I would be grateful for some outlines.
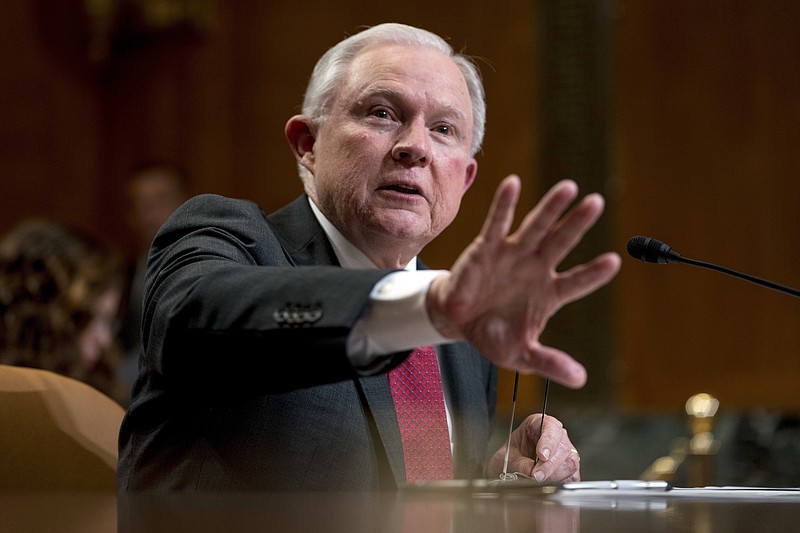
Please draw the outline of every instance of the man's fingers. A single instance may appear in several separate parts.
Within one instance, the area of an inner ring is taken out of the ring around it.
[[[577,451],[572,444],[561,422],[553,417],[545,416],[542,434],[538,436],[538,429],[540,421],[539,417],[531,417],[528,428],[529,439],[538,439],[536,446],[536,455],[540,458],[532,472],[532,477],[541,481],[546,479],[555,482],[579,476],[580,458]]]
[[[563,451],[559,451],[550,461],[539,461],[532,469],[531,477],[540,481],[556,482],[580,480],[580,467],[579,458],[577,452],[571,453]]]
[[[511,452],[508,471],[521,473],[540,482],[580,481],[580,457],[570,440],[566,430],[557,418],[546,415],[542,424],[542,414],[529,415],[513,433],[511,441]],[[505,450],[503,446],[493,455],[493,460],[499,473]],[[542,434],[538,433],[542,427]]]
[[[542,415],[530,417],[526,428],[529,440],[530,439],[536,443],[535,453],[537,457],[544,461],[550,460],[558,449],[563,439],[566,438],[565,431],[561,422],[553,416],[547,416],[545,413],[543,424],[541,418]],[[539,434],[540,426],[543,433]]]
[[[563,180],[550,188],[533,209],[525,217],[516,233],[526,248],[537,250],[557,222],[578,194],[577,184],[570,180]]]
[[[581,388],[587,382],[587,373],[584,366],[564,352],[548,346],[539,345],[529,350],[527,361],[521,361],[519,371],[524,374],[534,373],[542,377],[550,379],[564,386],[575,389]]]
[[[558,293],[562,299],[564,305],[579,299],[591,293],[610,282],[618,272],[621,266],[621,258],[616,252],[608,252],[598,256],[588,263],[578,265],[560,274],[557,282],[558,286]]]
[[[521,187],[521,183],[519,177],[515,175],[510,175],[503,180],[496,190],[490,209],[481,231],[482,236],[489,241],[499,240],[505,238],[510,231],[513,222],[516,206],[519,198]]]
[[[539,249],[548,264],[557,265],[567,256],[584,236],[594,225],[604,211],[605,203],[604,199],[599,194],[591,194],[582,199],[579,203],[558,221],[541,243]]]

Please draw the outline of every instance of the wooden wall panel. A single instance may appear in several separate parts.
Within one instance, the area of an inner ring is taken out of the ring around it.
[[[42,215],[61,219],[86,228],[101,226],[98,161],[100,152],[98,128],[101,119],[99,102],[92,74],[74,53],[79,45],[69,46],[76,38],[76,34],[52,24],[54,17],[65,23],[72,20],[57,2],[51,12],[42,11],[37,2],[9,1],[0,6],[0,104],[2,119],[0,123],[0,232],[4,232],[23,218]]]
[[[796,287],[800,286],[800,195],[796,183],[800,173],[800,40],[800,4],[792,1],[624,1],[620,2],[617,36],[618,64],[616,116],[620,248],[634,234],[653,235],[687,257],[710,261]],[[646,265],[627,258],[618,281],[621,400],[626,409],[678,409],[689,395],[703,390],[717,395],[725,408],[773,408],[797,410],[800,405],[800,300],[714,273],[682,265]]]

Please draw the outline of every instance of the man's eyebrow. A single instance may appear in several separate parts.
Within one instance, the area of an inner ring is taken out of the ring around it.
[[[407,99],[403,92],[387,87],[382,87],[378,86],[366,90],[358,99],[358,103],[362,104],[364,100],[377,97],[383,97],[390,100],[406,101]],[[440,102],[439,106],[444,112],[440,114],[456,116],[458,119],[467,121],[467,114],[458,107],[448,103]]]
[[[357,104],[360,106],[364,104],[366,100],[381,99],[398,102],[405,102],[407,99],[402,92],[392,88],[377,86],[367,89],[357,97]]]
[[[383,96],[390,98],[397,98],[402,99],[403,97],[402,93],[396,89],[385,87],[379,86],[369,87],[362,95],[361,94],[362,98],[368,97]]]

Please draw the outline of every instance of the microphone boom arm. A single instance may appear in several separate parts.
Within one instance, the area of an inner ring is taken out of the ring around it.
[[[730,269],[726,267],[702,261],[692,259],[681,256],[675,261],[721,272],[747,281],[759,285],[781,292],[789,294],[800,298],[800,291],[784,285]]]

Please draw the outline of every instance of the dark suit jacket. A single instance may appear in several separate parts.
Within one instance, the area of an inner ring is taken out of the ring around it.
[[[121,427],[118,486],[121,490],[186,488],[216,490],[265,489],[352,489],[394,488],[405,482],[402,446],[386,373],[360,378],[346,357],[345,342],[351,328],[365,310],[372,286],[389,271],[342,269],[304,196],[267,218],[254,203],[205,194],[189,201],[173,215],[156,237],[150,254],[143,319],[144,351],[132,402]],[[496,397],[496,369],[467,343],[438,346],[454,425],[456,476],[463,477],[481,476]],[[408,352],[389,356],[391,368],[407,357]]]

